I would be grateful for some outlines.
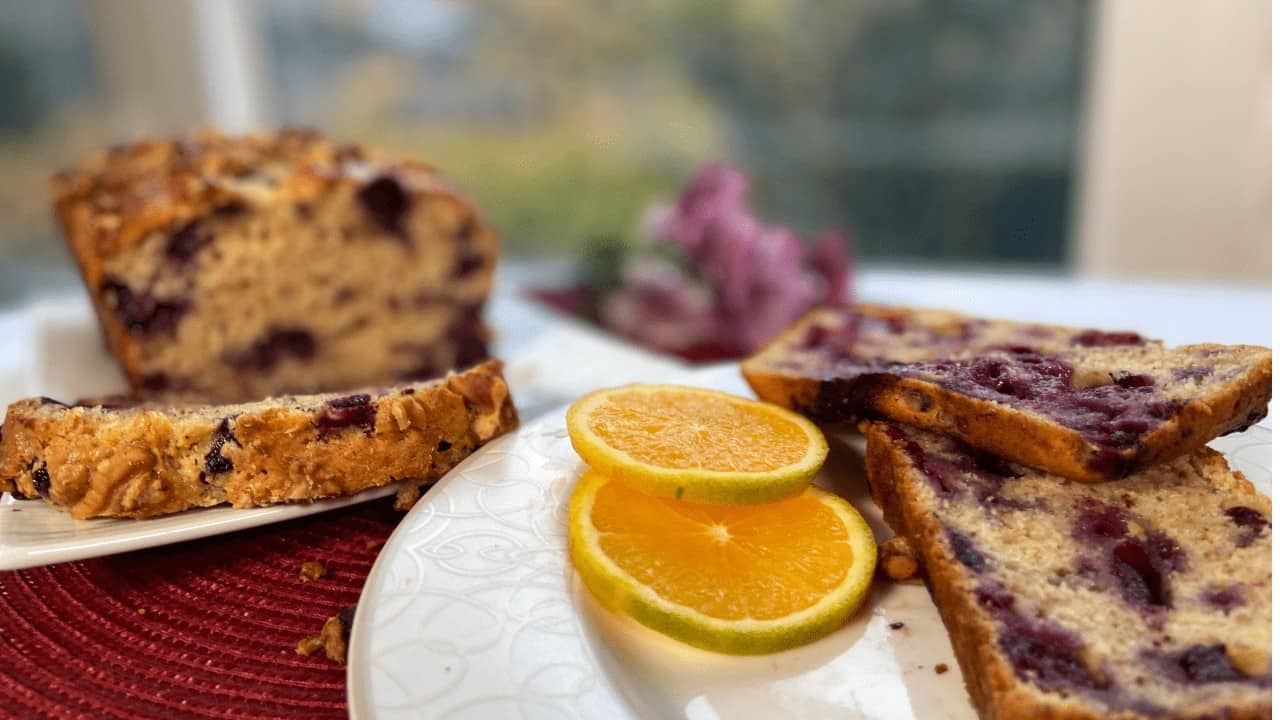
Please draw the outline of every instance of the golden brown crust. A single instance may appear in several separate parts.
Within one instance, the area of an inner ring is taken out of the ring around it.
[[[873,498],[883,511],[885,520],[899,536],[908,540],[921,560],[924,580],[946,626],[968,690],[979,717],[990,720],[1114,720],[1149,717],[1126,708],[1103,713],[1061,695],[1040,692],[1015,677],[1011,666],[1000,652],[997,629],[979,602],[964,568],[954,557],[941,522],[935,515],[921,483],[912,479],[920,474],[905,450],[905,440],[892,437],[885,422],[866,423],[866,467]],[[1201,473],[1214,478],[1217,486],[1226,491],[1254,494],[1253,486],[1238,473],[1231,472],[1220,454],[1205,451],[1193,459]],[[1230,707],[1230,718],[1258,720],[1269,715],[1269,707]]]
[[[352,385],[351,380],[327,383],[308,378],[296,387],[278,378],[251,383],[252,393],[220,379],[208,379],[208,386],[196,385],[212,374],[180,373],[159,357],[157,339],[131,329],[118,307],[126,301],[109,291],[123,267],[153,283],[190,271],[165,260],[163,240],[196,223],[211,230],[239,222],[235,234],[274,233],[303,238],[303,234],[281,231],[282,216],[293,217],[294,208],[331,207],[377,178],[392,177],[429,216],[416,221],[446,234],[456,227],[467,227],[466,252],[480,270],[470,273],[464,296],[454,297],[442,288],[419,294],[420,314],[429,313],[431,303],[455,303],[461,312],[484,301],[498,253],[498,238],[469,204],[431,167],[415,161],[383,162],[359,147],[335,143],[311,130],[288,129],[273,133],[232,137],[204,129],[173,140],[147,140],[115,147],[55,176],[52,182],[54,210],[103,327],[109,349],[120,362],[134,394],[156,392],[157,377],[175,381],[213,401],[257,399],[270,392],[322,392]],[[201,327],[186,334],[170,331],[196,347],[220,347],[228,340],[223,331]],[[255,278],[251,273],[220,281],[218,273],[200,274],[203,283],[226,283],[230,292]],[[371,371],[353,384],[379,384],[410,375]],[[226,304],[203,297],[178,299],[187,309]],[[408,333],[387,344],[424,344],[419,337]],[[259,314],[256,298],[246,294],[243,312]],[[126,289],[152,303],[145,285]],[[292,306],[277,311],[296,322],[299,310]],[[354,242],[341,252],[358,253],[368,243]],[[341,321],[357,328],[360,313]],[[224,347],[230,355],[247,352],[245,347]],[[316,358],[318,363],[339,365],[330,358]],[[254,264],[252,253],[238,267]],[[279,262],[264,254],[260,262]],[[276,297],[297,295],[276,290]],[[395,304],[412,304],[397,296]],[[316,278],[322,284],[333,278]]]
[[[1064,712],[1059,708],[1044,708],[1039,701],[1040,694],[1027,692],[1015,679],[1007,663],[998,655],[995,629],[980,610],[974,597],[963,590],[966,584],[962,571],[952,560],[940,525],[929,521],[928,513],[919,510],[920,498],[914,496],[908,483],[897,484],[894,478],[907,475],[911,470],[908,460],[897,451],[881,423],[872,423],[867,429],[866,467],[873,497],[882,510],[886,521],[899,536],[907,538],[922,561],[925,582],[945,624],[968,691],[979,717],[989,720],[1034,720],[1093,720],[1097,715]]]
[[[435,480],[486,441],[516,426],[517,418],[498,362],[491,361],[437,382],[419,383],[370,396],[366,406],[373,423],[366,427],[357,416],[354,423],[325,428],[325,416],[344,395],[287,397],[245,405],[184,408],[151,407],[123,410],[62,406],[39,398],[10,405],[0,436],[0,489],[40,498],[80,519],[95,517],[143,518],[223,503],[249,507],[349,495],[396,481],[419,485]],[[226,458],[210,465],[210,457]]]
[[[334,143],[316,131],[292,127],[274,133],[226,136],[213,129],[200,129],[176,139],[151,139],[116,146],[86,159],[80,166],[58,173],[50,182],[56,212],[79,259],[101,258],[132,246],[153,230],[176,226],[211,213],[231,202],[262,200],[267,193],[293,203],[320,197],[329,187],[352,176],[366,177],[377,172],[396,172],[421,189],[451,192],[442,178],[428,166],[415,162],[377,163],[368,151],[355,145]]]
[[[859,378],[859,400],[877,416],[961,438],[966,443],[1018,462],[1079,481],[1094,482],[1112,479],[1183,455],[1225,432],[1240,429],[1265,415],[1271,394],[1271,353],[1261,348],[1227,348],[1261,355],[1245,371],[1220,388],[1183,404],[1177,413],[1141,439],[1138,444],[1101,463],[1098,449],[1085,436],[1046,417],[1011,405],[962,394],[927,380],[881,373]],[[784,372],[760,359],[790,341],[813,321],[814,312],[795,324],[764,351],[742,363],[742,375],[761,399],[803,412],[815,406],[824,382],[822,377],[801,372]],[[859,311],[868,314],[904,313],[910,311],[859,305]],[[957,323],[963,316],[937,311],[923,311],[954,318]],[[1186,348],[1220,350],[1223,346],[1204,346]],[[1037,326],[1062,332],[1070,329]]]

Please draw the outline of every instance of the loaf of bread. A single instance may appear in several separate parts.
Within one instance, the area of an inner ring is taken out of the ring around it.
[[[25,498],[40,498],[77,518],[110,517],[143,518],[224,503],[243,508],[350,495],[397,481],[411,491],[439,477],[491,438],[516,426],[517,418],[498,361],[489,361],[442,379],[381,389],[309,396],[286,396],[236,405],[177,405],[101,400],[70,406],[44,397],[11,404],[0,432],[0,489]]]
[[[979,716],[988,720],[1073,720],[1157,718],[1217,718],[1237,720],[1271,717],[1271,503],[1215,451],[1203,447],[1181,458],[1110,483],[1083,484],[1010,463],[941,435],[880,421],[867,428],[867,467],[873,494],[891,528],[911,541],[922,563],[925,581],[941,614]]]
[[[968,444],[1029,466],[1081,481],[1108,480],[1186,454],[1220,434],[1243,429],[1265,416],[1271,391],[1271,351],[1264,347],[1199,345],[1171,348],[1128,332],[1108,332],[976,318],[942,311],[860,305],[815,310],[741,366],[747,381],[761,398],[797,410],[821,422],[842,422],[868,418],[890,419],[957,437]]]
[[[204,399],[235,403],[287,392],[320,392],[433,377],[488,357],[482,314],[498,253],[496,237],[471,207],[429,167],[413,162],[380,162],[355,146],[333,144],[314,131],[287,130],[272,134],[230,138],[208,130],[175,140],[147,141],[116,147],[53,179],[55,210],[113,351],[135,393],[188,393]]]

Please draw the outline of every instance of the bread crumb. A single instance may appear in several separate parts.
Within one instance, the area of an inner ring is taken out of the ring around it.
[[[939,663],[934,666],[934,672],[939,675],[946,673],[949,669],[948,665],[944,663]]]
[[[356,605],[352,605],[343,609],[333,616],[326,619],[319,633],[305,637],[297,645],[295,650],[298,655],[309,656],[322,649],[329,660],[341,664],[345,664],[348,643]]]
[[[365,542],[365,549],[368,550],[372,549],[381,545],[384,541],[376,540],[370,540]]]
[[[304,638],[298,642],[295,651],[299,656],[310,656],[323,647],[323,642],[320,635],[316,634]]]
[[[309,560],[302,563],[299,575],[300,580],[307,582],[313,581],[328,575],[328,567],[324,562],[315,560]]]
[[[906,537],[897,536],[880,544],[878,550],[878,567],[882,575],[892,580],[899,582],[915,579],[919,574],[919,564],[914,548]]]
[[[406,512],[412,508],[419,498],[420,492],[418,481],[411,480],[402,482],[395,496],[394,509],[401,512]]]
[[[146,609],[141,607],[136,609],[136,611],[138,615],[145,615],[146,613]]]

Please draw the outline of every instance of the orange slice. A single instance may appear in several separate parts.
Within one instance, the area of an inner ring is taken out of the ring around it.
[[[803,492],[826,458],[828,446],[821,432],[812,422],[784,408],[712,390],[671,385],[631,385],[590,393],[573,404],[567,412],[567,427],[573,447],[588,465],[651,495],[698,502],[741,504],[768,503]]]
[[[704,649],[740,655],[771,652],[809,643],[837,629],[857,608],[871,580],[876,562],[876,545],[867,523],[846,501],[813,487],[796,497],[769,504],[749,506],[710,505],[654,497],[590,469],[582,476],[571,500],[569,543],[571,559],[585,585],[601,603],[673,638]]]

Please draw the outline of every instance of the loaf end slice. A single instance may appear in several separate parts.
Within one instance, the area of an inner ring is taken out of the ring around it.
[[[134,394],[191,393],[212,402],[240,402],[285,393],[314,393],[434,377],[488,358],[488,330],[481,318],[498,256],[498,239],[472,206],[434,170],[418,162],[382,160],[360,147],[336,143],[313,131],[287,130],[273,133],[231,137],[207,130],[172,140],[148,140],[115,147],[54,178],[54,208],[105,332],[108,347],[121,363]]]

